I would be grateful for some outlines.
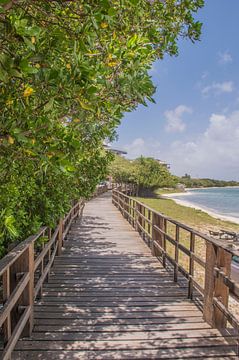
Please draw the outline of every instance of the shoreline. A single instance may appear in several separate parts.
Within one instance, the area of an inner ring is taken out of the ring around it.
[[[239,218],[234,217],[225,215],[218,213],[217,212],[189,201],[184,200],[175,198],[178,196],[180,199],[180,196],[190,195],[190,192],[180,192],[182,193],[163,194],[162,197],[168,198],[172,200],[177,204],[183,206],[184,206],[198,210],[200,210],[206,213],[216,219],[219,219],[224,221],[228,221],[232,223],[237,224],[239,225]]]

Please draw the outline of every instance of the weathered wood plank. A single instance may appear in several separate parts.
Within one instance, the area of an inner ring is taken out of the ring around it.
[[[111,341],[119,340],[123,341],[136,340],[148,340],[173,339],[187,339],[195,338],[199,339],[204,338],[220,338],[222,336],[218,330],[214,329],[190,329],[190,331],[182,329],[178,329],[177,331],[172,330],[164,331],[131,331],[114,332],[113,334],[109,333],[81,332],[48,332],[50,333],[35,332],[32,334],[31,339],[38,340],[56,340],[54,341],[63,340],[75,340],[80,341],[87,340],[96,341],[100,340]]]
[[[185,349],[191,348],[195,348],[199,349],[205,347],[223,347],[228,344],[222,336],[221,338],[200,338],[180,339],[180,345],[178,339],[162,339],[158,340],[154,339],[153,341],[147,340],[134,340],[126,341],[112,340],[104,341],[106,340],[88,341],[83,341],[71,340],[57,341],[47,340],[37,341],[32,339],[30,340],[22,340],[20,346],[21,350],[37,350],[43,346],[45,350],[65,350],[66,348],[69,350],[103,350],[107,349],[107,351],[112,350],[127,350],[132,349],[136,350],[141,349],[177,349],[181,348]]]
[[[129,332],[136,331],[163,331],[172,330],[176,331],[181,330],[186,330],[191,331],[191,329],[211,329],[210,325],[204,322],[198,323],[190,323],[190,328],[188,323],[177,323],[155,324],[139,324],[129,325],[123,324],[103,326],[101,325],[93,325],[89,326],[79,325],[70,324],[66,325],[63,324],[62,326],[58,325],[40,325],[36,324],[33,331],[40,332],[95,332],[112,333],[121,331],[125,332],[126,331],[131,331]]]
[[[220,359],[233,359],[238,359],[235,355],[234,350],[229,347],[223,347],[223,348],[216,346],[217,347],[205,348],[183,349],[163,349],[147,350],[143,349],[137,350],[114,351],[110,350],[96,351],[81,351],[77,350],[71,351],[67,350],[43,351],[24,351],[16,352],[14,359],[19,360],[25,359],[28,360],[34,360],[38,359],[45,360],[57,360],[61,359],[68,360],[76,359],[85,360],[100,360],[125,359],[129,360],[134,359],[207,359],[207,360],[211,359],[215,360],[216,355]]]

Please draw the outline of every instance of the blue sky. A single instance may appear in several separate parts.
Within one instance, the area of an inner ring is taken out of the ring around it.
[[[158,87],[154,97],[156,104],[149,103],[148,107],[140,106],[133,112],[126,114],[118,130],[118,140],[113,146],[127,151],[130,159],[141,155],[152,156],[170,163],[172,172],[177,175],[188,173],[196,177],[211,177],[221,179],[232,179],[239,180],[239,53],[239,0],[206,0],[205,7],[196,15],[203,23],[201,41],[194,44],[187,40],[179,40],[179,57],[166,56],[164,60],[156,62],[150,72],[154,83]]]

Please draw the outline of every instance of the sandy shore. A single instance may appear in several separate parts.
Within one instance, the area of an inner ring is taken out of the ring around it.
[[[179,198],[182,196],[186,196],[191,194],[190,191],[186,191],[188,192],[177,193],[167,194],[163,194],[162,197],[169,198],[175,201],[176,203],[180,205],[185,206],[205,212],[209,215],[217,219],[223,220],[225,221],[229,221],[235,224],[239,224],[239,218],[228,216],[215,212],[212,210],[189,201],[183,200]]]

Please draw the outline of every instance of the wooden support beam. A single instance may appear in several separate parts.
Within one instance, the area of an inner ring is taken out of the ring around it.
[[[231,269],[231,259],[232,255],[227,251],[221,248],[215,246],[214,244],[207,242],[206,247],[206,258],[205,279],[204,302],[203,315],[205,320],[212,326],[217,328],[222,329],[226,327],[227,319],[224,313],[215,306],[214,301],[214,297],[220,301],[225,308],[228,308],[229,289],[224,283],[222,278],[216,278],[214,270],[217,267],[223,271],[225,275],[229,276]]]
[[[153,256],[160,256],[162,255],[159,251],[157,247],[155,247],[154,242],[157,242],[161,248],[162,246],[162,236],[156,228],[157,227],[161,229],[163,224],[162,222],[162,218],[157,214],[158,213],[152,212],[152,235],[151,248],[151,252]]]
[[[58,238],[57,242],[58,240],[58,245],[57,254],[58,256],[61,255],[62,251],[63,241],[63,219],[61,218],[59,222],[59,227]]]
[[[9,266],[4,273],[3,276],[2,280],[3,282],[3,301],[4,303],[9,299],[10,295],[10,271]],[[3,329],[4,343],[5,345],[7,343],[11,336],[11,314],[9,314],[3,325]]]
[[[175,239],[176,243],[175,244],[175,255],[174,259],[175,257],[174,272],[174,282],[177,282],[178,280],[178,267],[179,251],[179,247],[178,249],[179,241],[179,233],[180,229],[178,225],[176,225],[175,232]]]

